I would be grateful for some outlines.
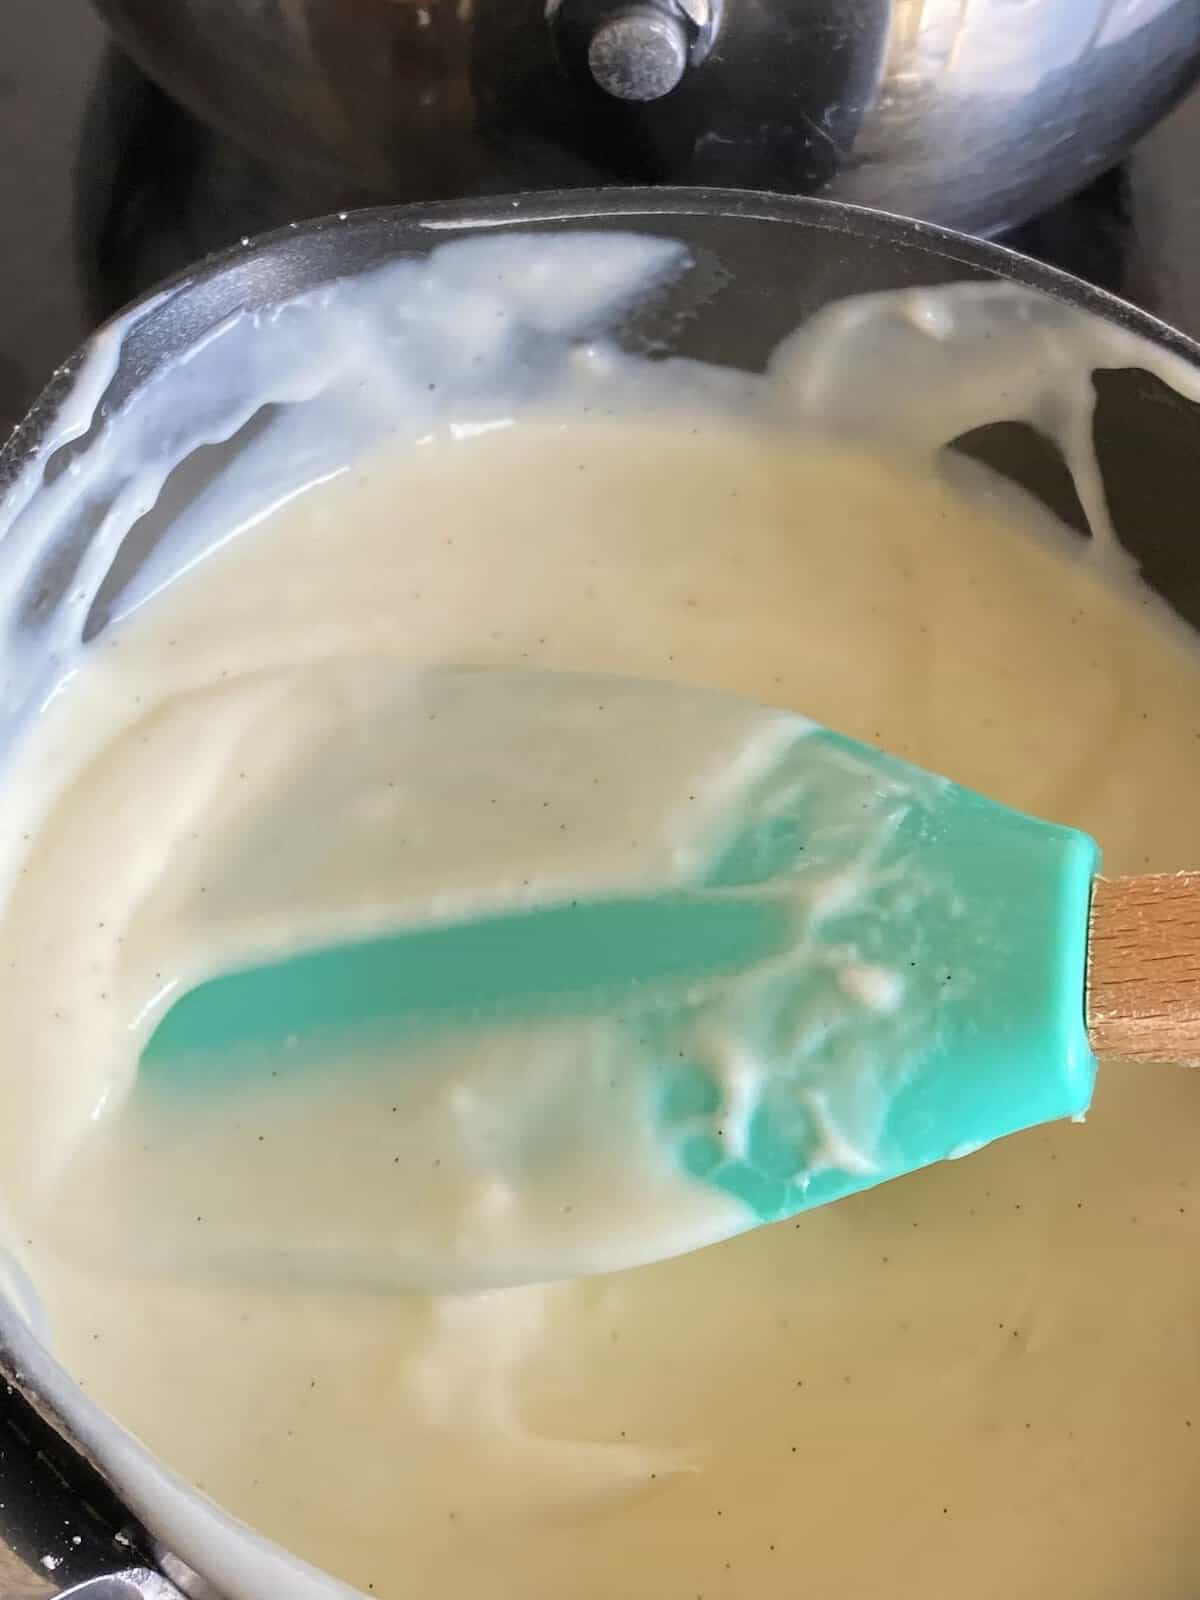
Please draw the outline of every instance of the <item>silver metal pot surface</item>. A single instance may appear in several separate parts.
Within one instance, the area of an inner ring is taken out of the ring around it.
[[[267,157],[335,175],[381,200],[416,200],[610,182],[722,185],[818,194],[984,232],[1019,221],[1103,171],[1190,84],[1200,66],[1200,7],[1193,0],[161,0],[96,0],[118,37],[141,64],[191,109]]]

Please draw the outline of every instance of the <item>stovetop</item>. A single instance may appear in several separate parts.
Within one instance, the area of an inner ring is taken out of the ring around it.
[[[352,190],[272,172],[181,112],[106,41],[103,28],[83,0],[0,0],[0,437],[14,424],[54,368],[95,325],[157,280],[207,252],[295,218],[348,208],[364,198]],[[1198,89],[1124,163],[1048,213],[1003,237],[1003,241],[1082,276],[1200,337],[1200,94]],[[0,1595],[6,1600],[34,1600],[130,1559],[117,1508],[96,1481],[61,1481],[66,1461],[47,1471],[45,1457],[55,1457],[55,1438],[0,1383]]]

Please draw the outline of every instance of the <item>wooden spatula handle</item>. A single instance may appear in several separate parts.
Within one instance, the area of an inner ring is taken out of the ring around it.
[[[1087,1025],[1092,1048],[1098,1056],[1145,1062],[1172,1062],[1200,1066],[1200,871],[1095,880],[1091,907],[1087,994]]]

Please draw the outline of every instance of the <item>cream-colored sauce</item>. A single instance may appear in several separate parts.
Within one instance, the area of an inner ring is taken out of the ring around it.
[[[1200,859],[1193,794],[1200,769],[1200,650],[1145,589],[1098,560],[1015,491],[911,439],[907,456],[802,433],[786,438],[693,401],[662,422],[539,412],[488,435],[397,446],[290,502],[99,639],[26,741],[30,785],[17,795],[0,958],[7,973],[0,1050],[7,1116],[0,1143],[10,1241],[67,1369],[171,1466],[263,1533],[369,1593],[513,1597],[856,1597],[1185,1595],[1200,1577],[1200,1375],[1194,1349],[1200,1318],[1200,1077],[1105,1067],[1087,1125],[1037,1131],[811,1215],[638,1271],[475,1296],[403,1296],[203,1278],[190,1255],[138,1262],[139,1216],[180,1186],[252,1207],[260,1145],[288,1127],[249,1123],[218,1165],[202,1131],[176,1126],[175,1167],[95,1155],[121,1105],[98,1106],[96,1088],[128,1082],[128,996],[143,993],[144,955],[179,928],[177,883],[201,887],[184,835],[239,812],[215,787],[247,727],[220,685],[320,662],[531,664],[703,683],[807,714],[1024,809],[1089,830],[1114,871],[1171,868]],[[296,1106],[322,1117],[326,1157],[354,1183],[335,1092],[310,1088]]]

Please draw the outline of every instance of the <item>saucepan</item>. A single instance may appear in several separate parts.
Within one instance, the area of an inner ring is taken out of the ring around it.
[[[397,258],[425,255],[441,244],[498,229],[543,233],[580,228],[634,231],[683,241],[695,264],[680,282],[634,310],[620,335],[642,348],[758,371],[778,341],[818,309],[849,294],[975,280],[1011,280],[1104,318],[1198,364],[1200,346],[1141,312],[1069,277],[996,247],[931,226],[833,203],[742,192],[681,190],[604,190],[412,209],[376,209],[293,226],[200,264],[144,299],[118,341],[104,331],[60,370],[0,454],[0,493],[27,493],[29,462],[44,459],[52,466],[37,494],[48,492],[57,451],[86,448],[89,435],[213,327],[244,308],[261,308]],[[12,1549],[6,1594],[41,1595],[108,1574],[94,1594],[160,1600],[169,1594],[251,1600],[277,1595],[303,1600],[349,1592],[237,1523],[159,1465],[82,1391],[53,1356],[53,1335],[0,1296],[0,1429],[0,1531]],[[1096,444],[1115,525],[1146,578],[1186,620],[1200,627],[1200,565],[1195,556],[1195,507],[1200,501],[1200,411],[1143,370],[1097,373]],[[1047,441],[1021,423],[978,429],[956,443],[1022,484],[1082,531],[1081,515],[1062,462]],[[43,571],[78,560],[78,551],[47,549]]]

